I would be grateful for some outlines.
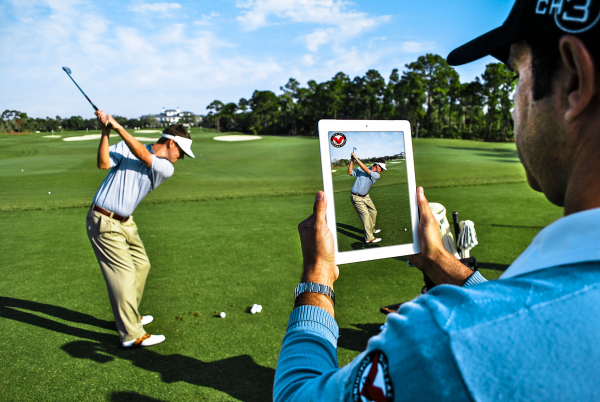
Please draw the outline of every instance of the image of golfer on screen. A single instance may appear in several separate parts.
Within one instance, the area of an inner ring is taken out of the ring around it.
[[[375,206],[369,195],[369,191],[371,187],[380,177],[382,170],[387,170],[383,159],[378,159],[370,169],[352,153],[348,170],[348,175],[357,177],[351,190],[351,201],[359,216],[362,222],[364,229],[365,243],[370,244],[379,242],[383,239],[373,236],[381,231],[379,229],[375,229],[377,213]],[[354,162],[358,164],[359,168],[353,169]]]
[[[153,317],[149,315],[143,316],[138,312],[150,266],[150,262],[132,215],[134,211],[147,194],[173,175],[175,163],[185,155],[195,158],[191,149],[192,139],[182,124],[168,126],[155,144],[144,145],[129,133],[112,117],[99,110],[96,114],[103,128],[97,155],[97,167],[102,170],[110,170],[96,194],[87,215],[86,224],[88,236],[106,282],[109,298],[122,347],[126,348],[155,345],[165,340],[164,335],[149,335],[142,327],[153,321]],[[109,136],[113,128],[123,140],[109,147]],[[169,219],[161,215],[154,219]]]

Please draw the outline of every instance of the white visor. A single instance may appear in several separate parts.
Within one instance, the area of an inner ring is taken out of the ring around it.
[[[191,149],[192,141],[192,140],[184,137],[167,134],[163,133],[162,136],[163,137],[174,140],[177,144],[184,152],[187,155],[192,158],[196,158],[195,157]]]
[[[387,171],[386,166],[386,164],[385,163],[375,162],[375,164],[379,165],[382,169]]]

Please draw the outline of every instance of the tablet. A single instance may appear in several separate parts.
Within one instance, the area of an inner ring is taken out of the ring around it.
[[[410,123],[404,120],[319,120],[319,136],[324,190],[327,198],[327,224],[334,238],[337,265],[341,264],[394,257],[419,253],[420,249],[418,234],[418,210],[416,198],[416,187]]]

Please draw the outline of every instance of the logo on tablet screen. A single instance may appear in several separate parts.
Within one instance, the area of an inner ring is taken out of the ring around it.
[[[353,402],[389,402],[394,400],[392,382],[389,373],[389,368],[386,356],[382,351],[373,351],[364,358],[359,367],[353,388]]]
[[[342,147],[346,144],[347,140],[346,136],[342,133],[336,133],[331,136],[331,137],[330,141],[331,145],[337,148],[341,148]]]

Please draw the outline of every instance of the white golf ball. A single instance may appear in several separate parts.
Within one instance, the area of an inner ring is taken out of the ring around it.
[[[22,173],[24,171],[22,168]]]
[[[225,318],[226,317],[226,313],[225,312],[221,312],[220,315],[221,318]]]
[[[48,194],[51,194],[51,192],[48,192]]]

